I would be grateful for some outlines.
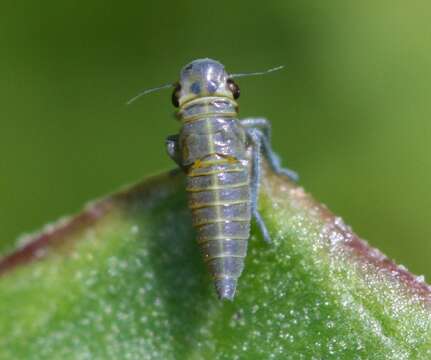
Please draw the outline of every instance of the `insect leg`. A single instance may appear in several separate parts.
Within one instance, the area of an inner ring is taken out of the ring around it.
[[[184,168],[181,162],[181,153],[179,148],[179,144],[178,140],[179,136],[177,135],[170,135],[165,140],[167,152],[171,159],[177,163],[180,168]]]
[[[240,120],[240,124],[245,128],[256,128],[261,129],[269,140],[270,140],[271,136],[271,125],[269,121],[265,118],[247,118]]]
[[[247,130],[247,134],[251,143],[252,149],[251,179],[250,185],[251,195],[251,211],[252,215],[255,219],[265,241],[271,243],[272,241],[269,232],[263,219],[258,209],[258,199],[261,175],[261,158],[262,154],[261,150],[262,144],[262,138],[258,132],[258,129],[251,128]]]
[[[247,129],[256,129],[258,132],[262,140],[262,145],[263,153],[268,161],[273,171],[280,175],[284,175],[288,177],[294,181],[298,181],[299,177],[296,172],[288,168],[282,168],[279,156],[272,150],[271,141],[271,124],[267,119],[263,118],[247,118],[240,121],[242,126]]]

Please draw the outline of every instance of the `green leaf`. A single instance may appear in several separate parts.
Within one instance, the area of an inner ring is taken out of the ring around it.
[[[218,300],[196,245],[186,202],[183,176],[172,173],[150,179],[139,185],[89,205],[80,215],[47,227],[41,233],[21,242],[21,248],[0,261],[0,359],[413,359],[431,358],[431,290],[423,281],[397,266],[357,237],[342,221],[316,202],[298,186],[285,179],[267,173],[262,186],[260,206],[275,241],[270,245],[264,243],[254,226],[244,273],[240,279],[234,302],[222,302]]]

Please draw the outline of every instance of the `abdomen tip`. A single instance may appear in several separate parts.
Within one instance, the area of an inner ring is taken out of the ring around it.
[[[237,281],[235,279],[231,278],[220,278],[222,279],[217,279],[214,281],[217,293],[220,300],[228,300],[232,301],[235,295]]]

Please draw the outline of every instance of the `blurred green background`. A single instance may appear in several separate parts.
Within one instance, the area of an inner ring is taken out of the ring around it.
[[[352,226],[355,231],[389,256],[418,274],[431,275],[429,262],[431,226],[429,217],[431,204],[430,183],[431,48],[430,3],[415,1],[285,1],[180,1],[78,1],[4,2],[1,7],[0,36],[0,251],[9,251],[20,234],[34,230],[62,215],[78,211],[84,203],[143,177],[173,167],[165,152],[164,137],[177,131],[179,124],[174,121],[169,91],[149,95],[128,108],[123,103],[142,89],[176,80],[180,68],[194,58],[209,57],[221,60],[231,72],[256,71],[284,63],[288,70],[261,77],[240,79],[242,116],[266,116],[273,122],[274,146],[289,166],[300,173],[302,185]]]

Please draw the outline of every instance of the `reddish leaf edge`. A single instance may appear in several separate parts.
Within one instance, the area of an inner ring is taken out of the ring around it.
[[[40,232],[27,236],[15,250],[0,259],[0,277],[20,266],[24,266],[34,261],[39,261],[49,254],[50,250],[63,245],[74,235],[99,221],[112,211],[119,206],[125,205],[137,199],[151,202],[160,200],[178,190],[182,184],[183,178],[176,169],[169,172],[150,177],[135,185],[126,187],[118,192],[90,203],[78,214],[61,219],[54,224],[48,225]],[[431,287],[419,278],[397,264],[357,235],[347,226],[337,226],[337,230],[346,240],[341,245],[358,261],[372,265],[377,271],[382,270],[390,272],[393,278],[401,283],[414,295],[418,296],[424,303],[431,304]],[[321,221],[329,226],[335,226],[337,217],[324,205],[319,203],[309,194],[304,192],[303,188],[283,177],[282,177],[265,170],[266,177],[262,188],[270,194],[289,191],[289,196],[302,207],[312,208]]]

